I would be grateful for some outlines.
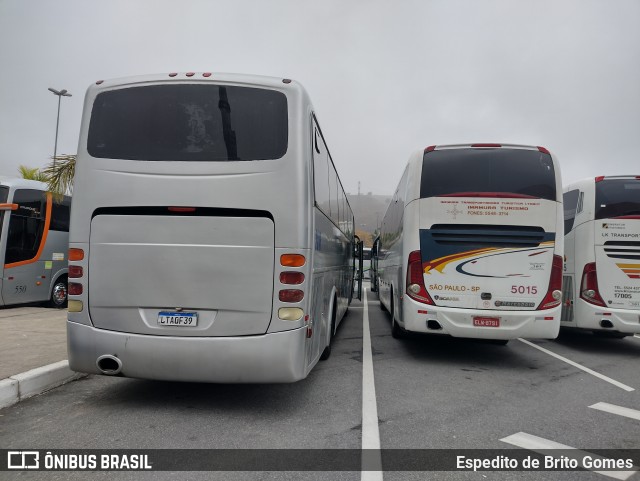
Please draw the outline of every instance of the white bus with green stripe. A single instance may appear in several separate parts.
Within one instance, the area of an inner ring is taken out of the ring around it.
[[[460,145],[432,146],[413,154],[409,160],[382,223],[378,256],[379,295],[382,307],[391,313],[392,335],[400,338],[406,331],[469,338],[489,339],[502,344],[513,338],[556,338],[560,321],[563,242],[562,193],[559,167],[553,155],[546,148],[504,144],[465,144]]]
[[[601,336],[620,338],[640,333],[640,176],[629,175],[625,176],[601,176],[572,183],[564,188],[565,238],[565,269],[564,273],[562,327],[590,330]]]

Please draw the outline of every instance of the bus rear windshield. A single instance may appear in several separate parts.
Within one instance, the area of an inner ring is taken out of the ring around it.
[[[186,84],[134,87],[108,91],[98,95],[93,106],[88,136],[87,151],[92,157],[148,161],[249,161],[281,158],[287,152],[288,136],[287,98],[283,93],[267,89],[232,86]]]
[[[600,219],[631,216],[640,216],[640,180],[632,179],[606,179],[596,183],[595,219]]]
[[[423,159],[421,186],[421,198],[440,196],[448,196],[531,197],[556,201],[556,186],[553,162],[550,155],[534,150],[500,148],[492,149],[464,148],[462,149],[438,150],[425,153]]]

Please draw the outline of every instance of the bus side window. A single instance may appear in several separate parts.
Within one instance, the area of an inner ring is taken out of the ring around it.
[[[56,231],[69,232],[70,210],[70,197],[65,196],[62,202],[58,202],[54,201],[52,205],[52,213],[50,225],[50,229]]]
[[[42,237],[45,222],[46,194],[41,191],[29,189],[20,189],[15,191],[13,202],[19,205],[18,209],[11,213],[5,259],[6,264],[30,260],[36,256]]]
[[[576,189],[563,194],[564,224],[565,234],[569,233],[573,228],[577,207],[579,194],[579,190]]]

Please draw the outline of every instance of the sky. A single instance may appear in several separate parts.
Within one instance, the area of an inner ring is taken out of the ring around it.
[[[392,194],[411,153],[430,145],[477,142],[530,144],[547,147],[559,158],[564,183],[596,175],[640,174],[638,147],[640,123],[640,0],[93,0],[0,0],[0,175],[18,176],[18,166],[42,167],[51,161],[54,148],[58,100],[47,88],[66,89],[73,95],[61,101],[57,154],[76,154],[85,90],[96,80],[151,73],[201,71],[255,74],[296,79],[307,89],[346,192],[379,194]]]

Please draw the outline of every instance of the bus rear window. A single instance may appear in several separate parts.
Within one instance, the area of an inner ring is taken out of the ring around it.
[[[640,216],[640,180],[632,179],[606,179],[595,183],[596,188],[595,211],[595,219],[600,219],[630,216]]]
[[[233,86],[186,84],[134,87],[103,92],[97,96],[93,106],[88,136],[87,151],[92,157],[148,161],[249,161],[281,158],[287,152],[288,138],[288,123],[287,100],[283,93],[265,89]]]
[[[553,162],[550,155],[534,150],[499,148],[491,149],[463,148],[460,149],[437,150],[425,153],[423,160],[421,187],[421,198],[440,196],[501,196],[530,197],[556,201],[556,186]]]

